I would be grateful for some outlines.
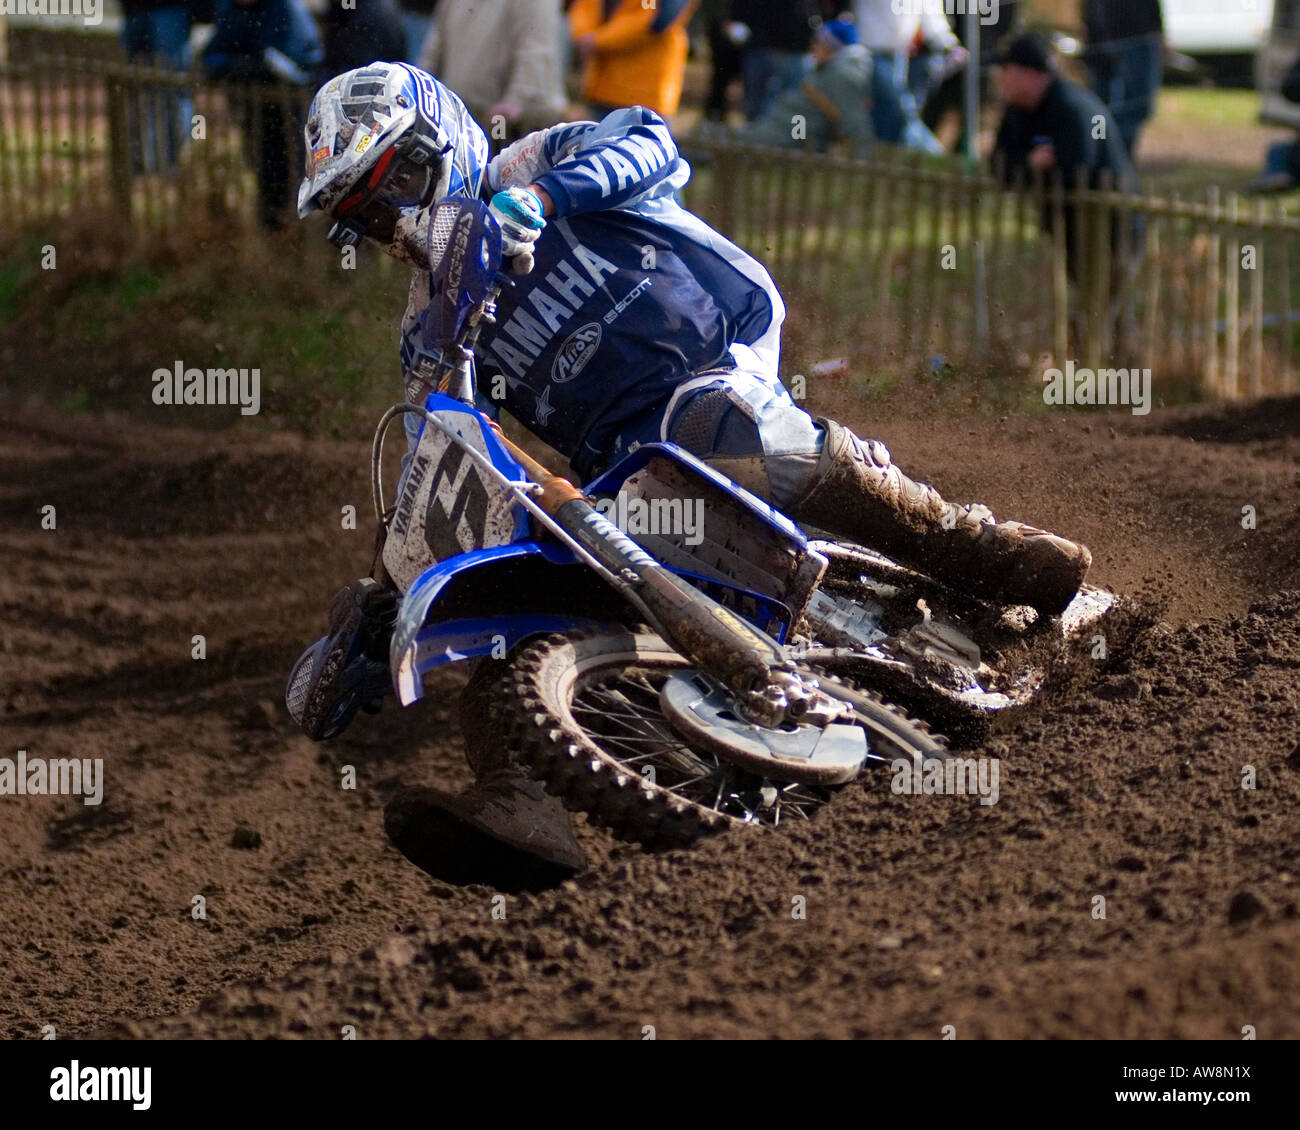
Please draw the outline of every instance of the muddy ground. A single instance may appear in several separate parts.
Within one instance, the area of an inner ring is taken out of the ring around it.
[[[851,421],[948,492],[1086,540],[1095,552],[1095,582],[1166,601],[1163,623],[1097,681],[992,737],[985,752],[1002,757],[1001,802],[984,808],[959,797],[895,797],[883,775],[846,790],[812,823],[653,857],[580,826],[594,865],[584,877],[544,893],[507,897],[505,920],[493,919],[493,889],[443,887],[412,867],[382,836],[382,805],[401,785],[467,783],[452,707],[461,675],[447,672],[419,708],[362,718],[340,741],[318,748],[296,733],[281,704],[282,675],[300,648],[320,631],[328,594],[368,566],[368,445],[148,426],[137,421],[9,416],[0,428],[0,756],[104,757],[105,803],[90,808],[71,798],[0,797],[0,1035],[192,1037],[337,1036],[350,1023],[359,1037],[490,1036],[685,1036],[847,1036],[936,1038],[947,1024],[961,1037],[1187,1037],[1300,1037],[1300,399],[1234,407],[990,421],[912,399]],[[341,530],[340,508],[351,503],[363,517],[358,531]],[[44,505],[56,506],[57,530],[40,528]],[[793,896],[807,897],[807,920],[791,918]],[[1242,766],[1254,766],[1258,788],[1242,790]],[[341,788],[342,767],[355,766],[357,788]],[[1257,529],[1242,529],[1242,507],[1255,507]],[[190,916],[195,895],[206,900],[206,921]],[[195,634],[206,637],[206,658],[191,658]]]

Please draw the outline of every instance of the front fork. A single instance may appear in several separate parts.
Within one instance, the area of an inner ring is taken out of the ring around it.
[[[815,680],[805,679],[775,640],[663,566],[590,504],[577,488],[563,478],[553,475],[496,429],[498,435],[516,461],[540,487],[538,502],[559,527],[598,563],[616,588],[644,614],[656,631],[687,659],[723,682],[736,697],[748,720],[772,728],[788,720],[828,721],[844,713],[841,704],[820,692]]]

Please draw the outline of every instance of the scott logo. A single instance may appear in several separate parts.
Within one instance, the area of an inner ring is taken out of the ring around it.
[[[552,368],[552,380],[556,383],[564,383],[577,377],[591,360],[602,340],[602,329],[599,323],[591,322],[574,331],[559,349]]]

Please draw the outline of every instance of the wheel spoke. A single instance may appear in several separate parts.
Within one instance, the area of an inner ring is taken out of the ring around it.
[[[797,783],[775,783],[758,779],[725,763],[712,750],[696,749],[681,737],[661,713],[660,689],[671,672],[668,668],[650,671],[626,669],[603,681],[591,683],[577,692],[570,706],[574,717],[600,746],[622,765],[631,768],[650,764],[656,771],[656,783],[666,792],[746,822],[775,826],[785,819],[807,819],[809,806],[816,808],[826,797]],[[777,784],[777,799],[772,805],[761,804],[762,789]]]

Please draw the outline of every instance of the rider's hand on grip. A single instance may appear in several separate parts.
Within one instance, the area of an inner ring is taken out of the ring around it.
[[[532,249],[544,228],[546,222],[542,203],[538,196],[530,190],[519,187],[511,187],[495,194],[490,203],[490,210],[500,225],[502,233],[502,248],[505,258],[512,260],[522,256],[528,260],[527,267],[531,269]],[[516,273],[527,273],[519,271],[516,263]]]

